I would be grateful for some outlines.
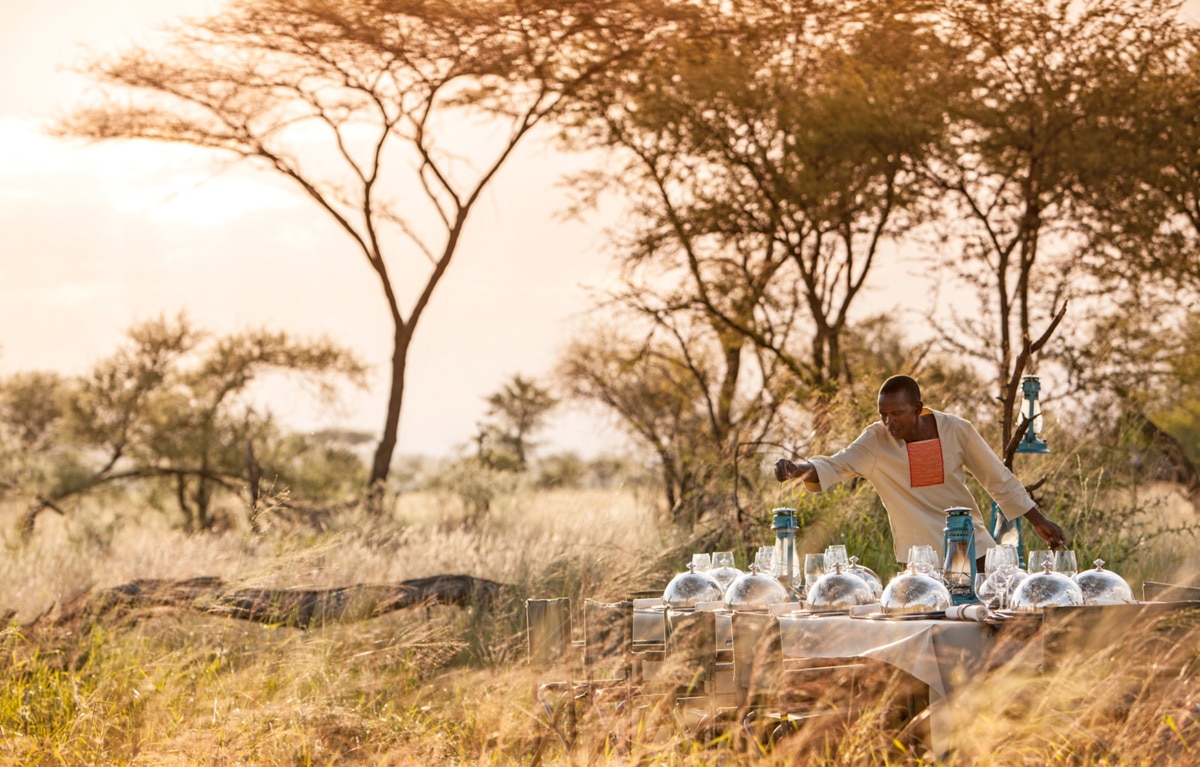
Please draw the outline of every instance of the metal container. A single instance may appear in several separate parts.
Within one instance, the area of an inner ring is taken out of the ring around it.
[[[771,605],[789,601],[789,593],[785,586],[775,577],[767,573],[759,572],[757,565],[750,565],[750,572],[741,575],[726,588],[724,598],[725,605],[733,611],[765,611]]]
[[[824,573],[807,592],[806,607],[810,610],[820,612],[849,610],[851,607],[875,603],[874,595],[868,583],[860,577],[849,572],[843,572],[842,565],[838,564],[833,572]]]
[[[672,609],[691,609],[701,602],[718,601],[722,599],[723,590],[719,582],[707,573],[694,571],[694,564],[689,563],[687,572],[680,573],[673,577],[665,589],[663,595],[663,603]]]
[[[892,614],[905,614],[928,613],[944,611],[950,608],[952,604],[950,592],[942,583],[930,576],[918,572],[913,565],[907,570],[895,576],[883,590],[880,600],[881,612]]]
[[[859,564],[857,557],[851,557],[848,572],[861,578],[868,583],[872,590],[873,596],[873,601],[878,601],[880,598],[884,589],[882,582],[878,575],[871,569]]]
[[[1135,602],[1132,590],[1128,583],[1120,576],[1114,572],[1103,569],[1104,560],[1098,559],[1093,562],[1095,569],[1081,571],[1074,576],[1075,581],[1082,591],[1084,604],[1127,603]]]
[[[1009,604],[1013,610],[1025,612],[1036,612],[1048,607],[1079,606],[1084,604],[1083,594],[1078,584],[1067,576],[1051,570],[1050,563],[1045,563],[1042,572],[1032,573],[1017,586],[1011,597]]]
[[[720,566],[709,570],[707,574],[718,582],[723,593],[732,583],[744,574],[743,571],[731,566]],[[722,598],[718,595],[718,599]]]

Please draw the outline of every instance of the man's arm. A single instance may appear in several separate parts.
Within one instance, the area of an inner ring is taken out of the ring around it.
[[[1053,549],[1065,547],[1067,543],[1066,535],[1061,527],[1043,515],[1022,483],[1000,460],[969,422],[958,419],[966,428],[963,433],[964,464],[980,482],[1000,507],[1007,519],[1015,519],[1011,512],[1029,504],[1028,510],[1023,514],[1040,537]]]
[[[1043,515],[1036,505],[1035,505],[1022,516],[1030,523],[1039,536],[1045,541],[1052,550],[1066,547],[1067,541],[1065,533],[1061,527]]]
[[[798,477],[803,481],[820,485],[819,475],[812,463],[804,462],[797,463],[784,459],[780,459],[775,463],[774,471],[777,481],[781,482]]]

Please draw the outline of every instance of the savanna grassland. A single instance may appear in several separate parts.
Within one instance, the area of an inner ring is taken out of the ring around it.
[[[0,656],[5,682],[0,698],[0,763],[16,765],[365,765],[556,764],[560,765],[913,764],[933,758],[919,745],[899,739],[885,722],[886,687],[852,722],[840,722],[831,741],[828,730],[797,733],[763,753],[738,728],[700,734],[683,726],[667,710],[651,720],[610,719],[583,709],[574,740],[537,702],[533,691],[543,679],[528,663],[523,602],[528,596],[615,599],[664,584],[699,538],[662,523],[652,500],[629,490],[520,491],[498,498],[480,521],[464,525],[450,498],[430,493],[400,496],[389,518],[351,511],[319,528],[275,515],[259,536],[239,529],[184,535],[155,514],[140,515],[129,505],[110,501],[67,517],[43,515],[31,540],[8,536],[0,571],[7,588],[0,605],[7,615]],[[974,724],[957,739],[956,764],[1152,764],[1193,762],[1200,748],[1193,674],[1199,643],[1175,632],[1170,643],[1140,638],[1032,677],[998,672],[957,703]],[[233,619],[178,607],[122,605],[97,610],[93,595],[133,579],[212,576],[243,587],[318,588],[397,581],[440,573],[463,573],[508,585],[488,607],[430,606],[394,611],[372,619],[300,629]],[[747,541],[748,545],[769,541],[766,521]],[[1137,657],[1154,658],[1151,665],[1128,662]],[[21,511],[6,507],[6,523]],[[1173,669],[1166,678],[1155,664]]]

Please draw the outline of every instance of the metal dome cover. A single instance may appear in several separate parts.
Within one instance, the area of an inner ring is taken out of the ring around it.
[[[751,565],[750,572],[741,575],[726,588],[724,598],[725,605],[735,611],[744,611],[765,610],[768,606],[789,601],[789,592],[778,579],[769,574],[759,572],[756,565]]]
[[[833,572],[826,573],[819,578],[809,591],[806,600],[806,608],[815,611],[834,611],[847,610],[854,606],[872,604],[874,600],[874,595],[870,586],[863,578],[849,572],[843,572],[840,563]]]
[[[930,576],[911,568],[894,577],[883,591],[880,602],[882,612],[892,614],[908,614],[937,612],[949,609],[952,604],[951,596],[946,586]]]
[[[1112,571],[1103,569],[1104,560],[1098,559],[1093,562],[1095,569],[1081,571],[1073,577],[1082,592],[1085,605],[1116,602],[1132,603],[1136,601],[1131,588],[1124,578]]]
[[[718,581],[706,573],[694,571],[694,565],[688,563],[688,570],[673,577],[664,590],[663,601],[669,607],[677,609],[691,609],[701,602],[722,600],[723,590]]]
[[[1052,571],[1048,562],[1041,572],[1031,574],[1020,583],[1012,595],[1010,604],[1013,610],[1028,612],[1036,612],[1046,607],[1079,606],[1084,604],[1083,592],[1076,582],[1064,574]]]

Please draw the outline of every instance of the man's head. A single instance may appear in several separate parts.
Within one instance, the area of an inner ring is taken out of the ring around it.
[[[878,407],[881,420],[893,437],[907,442],[916,440],[918,435],[919,417],[923,409],[919,385],[913,378],[903,375],[897,375],[887,379],[879,390]]]

